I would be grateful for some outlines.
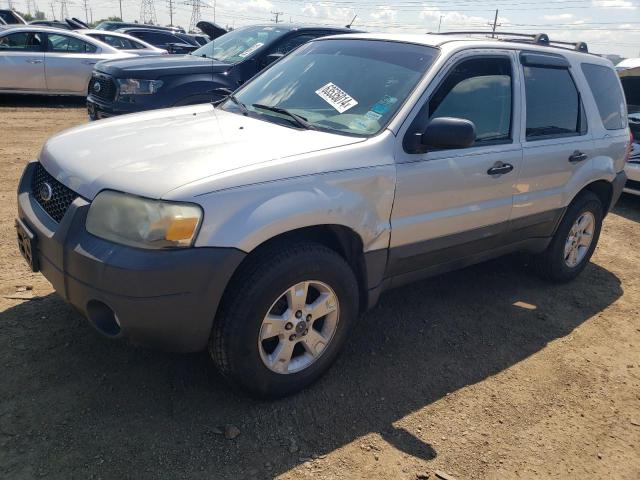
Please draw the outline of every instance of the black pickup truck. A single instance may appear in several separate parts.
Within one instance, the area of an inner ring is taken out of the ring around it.
[[[99,119],[122,114],[169,107],[211,102],[222,99],[264,68],[299,46],[315,38],[354,31],[346,28],[318,27],[286,25],[261,25],[240,28],[225,34],[187,55],[172,55],[156,57],[142,57],[97,63],[88,88],[87,106],[90,119]]]

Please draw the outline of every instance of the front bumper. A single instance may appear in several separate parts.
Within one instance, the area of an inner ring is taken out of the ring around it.
[[[245,256],[243,252],[230,248],[197,248],[166,250],[143,250],[120,245],[95,237],[86,231],[85,222],[90,203],[80,197],[75,199],[60,222],[56,223],[40,206],[31,192],[32,178],[36,163],[30,162],[24,172],[18,188],[18,214],[20,219],[36,236],[34,256],[43,275],[50,281],[57,293],[78,310],[103,334],[114,337],[123,337],[133,342],[172,351],[183,352],[199,351],[206,347],[218,304],[232,274]],[[116,332],[103,328],[97,316],[104,312],[104,305],[117,316],[119,327]]]

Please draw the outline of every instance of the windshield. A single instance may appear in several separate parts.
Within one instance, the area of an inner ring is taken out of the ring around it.
[[[315,129],[365,136],[374,135],[385,126],[433,62],[438,53],[437,49],[431,47],[397,42],[383,42],[372,40],[335,40],[312,41],[297,50],[254,79],[238,92],[235,99],[230,99],[221,106],[226,110],[241,112],[239,102],[245,105],[250,115],[272,121],[293,123],[288,115],[262,106],[276,107],[299,116]]]
[[[240,28],[225,34],[211,42],[192,52],[192,55],[202,56],[226,63],[239,63],[254,53],[263,49],[274,41],[278,39],[289,31],[288,29],[268,26],[264,27],[254,26],[252,27]]]

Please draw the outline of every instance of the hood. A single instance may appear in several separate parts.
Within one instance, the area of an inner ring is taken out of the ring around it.
[[[232,65],[220,62],[207,58],[191,55],[170,55],[159,57],[135,57],[130,59],[102,62],[96,66],[96,70],[113,76],[117,78],[129,77],[130,78],[153,79],[165,76],[174,75],[184,75],[202,73],[222,73],[231,69]]]
[[[217,38],[227,33],[227,30],[212,22],[200,20],[196,25],[196,27],[206,34],[212,40]]]
[[[66,23],[72,30],[88,29],[92,28],[89,25],[77,18],[73,17],[71,18],[65,18],[64,20]]]
[[[133,114],[95,122],[69,130],[51,138],[44,146],[40,156],[43,166],[58,180],[87,199],[93,199],[98,192],[104,189],[113,189],[152,198],[161,198],[170,191],[192,182],[242,169],[238,174],[237,187],[250,182],[242,180],[242,175],[250,174],[251,168],[262,163],[361,142],[362,138],[305,130],[299,130],[223,111],[206,104]]]

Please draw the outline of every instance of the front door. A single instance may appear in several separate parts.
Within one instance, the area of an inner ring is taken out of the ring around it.
[[[31,32],[17,32],[0,37],[0,84],[0,90],[14,90],[20,92],[42,92],[46,90],[44,70],[43,34]]]
[[[396,154],[397,170],[397,186],[391,221],[392,228],[388,274],[392,276],[432,267],[499,247],[511,213],[517,177],[522,161],[522,150],[518,136],[520,104],[518,92],[518,73],[515,54],[508,51],[484,50],[465,52],[454,57],[432,83],[437,85],[425,93],[423,105],[406,130],[400,132]],[[422,153],[407,151],[405,139],[424,129],[430,119],[439,117],[453,117],[471,120],[476,126],[476,140],[474,146],[464,149],[444,149]],[[501,174],[492,173],[499,166],[512,166],[511,170]]]

